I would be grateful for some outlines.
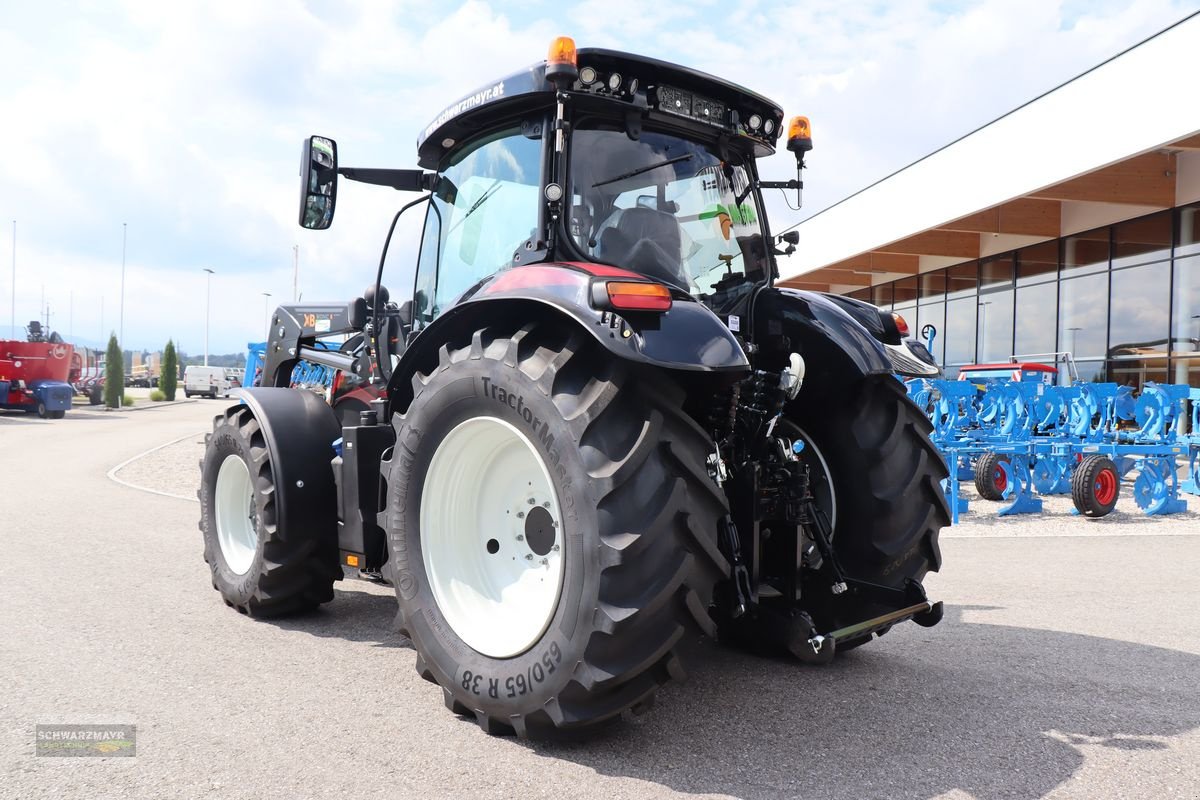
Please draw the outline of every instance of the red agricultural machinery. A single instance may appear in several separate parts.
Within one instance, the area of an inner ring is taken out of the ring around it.
[[[27,329],[27,341],[0,340],[0,409],[13,409],[36,413],[43,418],[62,418],[71,406],[74,391],[68,380],[72,363],[73,347],[63,341],[57,333],[45,334],[40,323],[32,320]]]

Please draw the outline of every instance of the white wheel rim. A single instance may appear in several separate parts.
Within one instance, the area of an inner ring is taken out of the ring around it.
[[[224,459],[219,468],[216,484],[214,501],[218,543],[223,557],[230,570],[237,575],[244,575],[250,568],[256,554],[258,542],[256,520],[257,516],[249,470],[241,456],[232,453]]]
[[[819,507],[825,505],[819,502],[821,498],[816,485],[821,480],[821,476],[816,474],[810,456],[814,455],[817,461],[816,465],[821,472],[828,489],[828,506],[827,511],[829,519],[830,535],[831,540],[836,532],[837,512],[837,501],[836,490],[833,484],[832,473],[825,457],[810,435],[800,427],[796,426],[799,437],[805,444],[805,448],[799,456],[800,460],[805,461],[809,464],[812,490]]]
[[[565,541],[558,502],[545,463],[529,439],[511,424],[493,417],[477,417],[460,423],[440,442],[426,473],[420,509],[420,534],[423,562],[435,600],[450,626],[466,645],[489,657],[504,658],[520,655],[540,639],[554,616],[561,590]]]

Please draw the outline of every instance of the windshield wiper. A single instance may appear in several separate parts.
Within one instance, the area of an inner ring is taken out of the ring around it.
[[[661,167],[672,165],[693,158],[691,153],[662,161],[657,163],[633,170],[623,174],[592,184],[591,188],[595,188],[627,179]]]
[[[473,203],[463,216],[447,233],[451,232],[461,225],[492,196],[501,188],[502,180],[497,179],[484,193],[480,198]]]

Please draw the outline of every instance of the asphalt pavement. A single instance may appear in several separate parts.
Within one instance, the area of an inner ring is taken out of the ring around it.
[[[705,644],[689,683],[662,691],[654,710],[585,742],[545,744],[490,737],[444,709],[440,691],[414,674],[414,651],[391,627],[395,605],[390,589],[354,580],[338,584],[336,601],[314,614],[277,622],[254,621],[226,608],[212,588],[202,554],[196,502],[137,490],[106,477],[111,468],[148,450],[202,432],[225,402],[203,401],[133,412],[76,409],[54,422],[0,412],[0,509],[5,547],[0,573],[0,798],[209,797],[635,798],[692,796],[856,798],[1200,798],[1200,531],[1140,536],[943,538],[944,570],[926,583],[947,605],[946,619],[932,630],[907,624],[827,667],[808,667]],[[53,723],[136,724],[137,756],[130,758],[51,758],[34,756],[34,725]]]

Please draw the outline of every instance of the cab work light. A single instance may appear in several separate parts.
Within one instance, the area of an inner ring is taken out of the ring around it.
[[[669,289],[665,286],[657,283],[637,282],[607,281],[606,288],[609,301],[614,309],[642,311],[666,311],[671,308],[672,300]]]

